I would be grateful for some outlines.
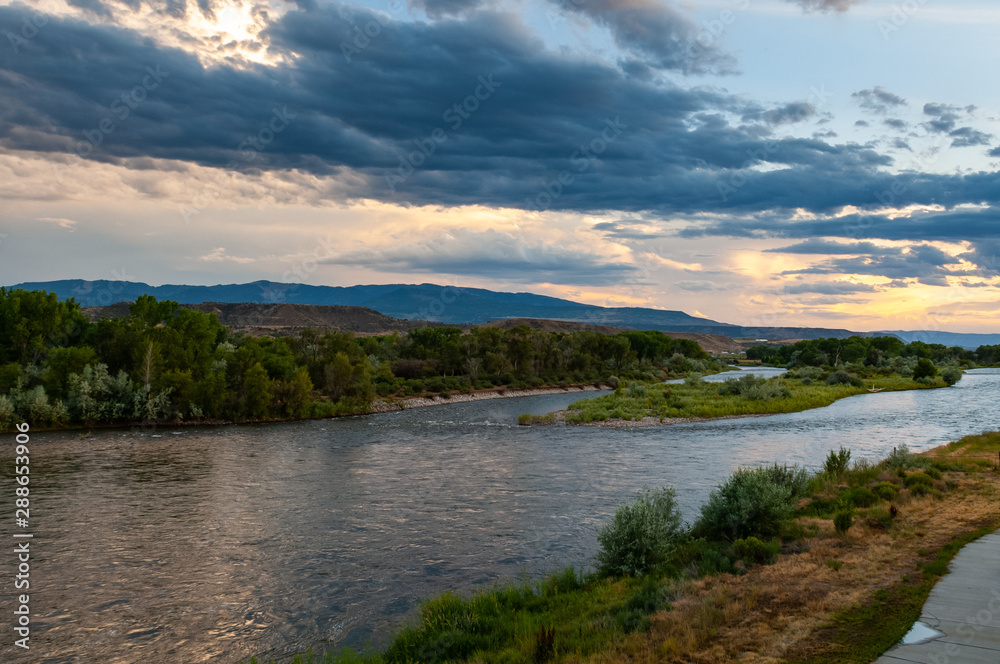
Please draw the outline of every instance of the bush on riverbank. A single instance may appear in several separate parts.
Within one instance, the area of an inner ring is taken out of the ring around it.
[[[597,557],[598,572],[604,576],[643,576],[662,567],[683,535],[681,515],[676,505],[675,492],[671,486],[653,490],[645,487],[637,496],[634,502],[619,506],[611,522],[598,531],[598,541],[601,547]]]

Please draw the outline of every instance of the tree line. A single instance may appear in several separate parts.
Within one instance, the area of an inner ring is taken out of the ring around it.
[[[950,365],[966,367],[996,365],[1000,360],[1000,346],[981,346],[975,351],[956,346],[950,347],[940,344],[930,344],[920,341],[905,343],[895,336],[864,337],[853,336],[845,339],[830,338],[800,341],[794,344],[779,346],[760,345],[749,348],[746,353],[747,358],[768,364],[786,366],[838,367],[848,365],[873,369],[899,368],[917,364],[922,358],[936,365]]]
[[[465,332],[456,327],[429,327],[383,336],[357,337],[349,332],[305,330],[293,336],[263,337],[230,332],[215,316],[147,296],[139,297],[124,317],[91,321],[74,300],[60,301],[53,292],[0,289],[0,428],[9,428],[16,422],[27,421],[37,426],[117,424],[165,421],[248,421],[332,416],[368,412],[373,399],[459,392],[502,386],[513,389],[551,385],[595,383],[615,385],[618,380],[662,380],[669,374],[712,371],[720,366],[696,343],[647,330],[602,335],[587,330],[565,333],[542,331],[520,326],[509,329],[477,327]]]

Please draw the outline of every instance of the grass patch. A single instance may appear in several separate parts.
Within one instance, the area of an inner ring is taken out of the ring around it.
[[[831,623],[817,637],[828,640],[832,647],[829,651],[802,659],[791,660],[789,664],[869,664],[902,639],[920,617],[923,606],[937,580],[946,573],[948,564],[963,546],[996,530],[997,523],[954,538],[937,552],[932,560],[922,565],[922,579],[911,583],[907,577],[888,588],[875,591],[869,601],[833,615]]]
[[[662,419],[681,418],[711,418],[796,412],[827,406],[842,398],[868,393],[869,385],[834,384],[818,383],[791,378],[778,377],[751,385],[739,385],[750,382],[744,380],[721,383],[689,382],[681,384],[646,386],[641,389],[618,389],[612,394],[581,400],[570,405],[566,414],[566,423],[577,424],[606,421],[610,419],[639,420],[649,416]],[[886,391],[924,389],[929,386],[895,375],[867,381]]]

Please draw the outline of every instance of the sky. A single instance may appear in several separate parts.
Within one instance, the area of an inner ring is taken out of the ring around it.
[[[546,294],[598,305],[655,307],[746,325],[808,325],[858,330],[917,329],[1000,332],[1000,224],[1000,88],[993,83],[1000,54],[1000,5],[983,0],[399,0],[357,2],[224,0],[0,0],[0,284],[61,279],[121,279],[151,283],[218,284],[266,280],[326,285],[427,282]]]

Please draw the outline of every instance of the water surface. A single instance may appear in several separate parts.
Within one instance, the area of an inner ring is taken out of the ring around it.
[[[32,588],[33,629],[31,657],[11,652],[10,621],[3,621],[4,661],[142,663],[237,662],[252,654],[280,655],[310,646],[379,643],[424,598],[450,588],[467,589],[525,573],[534,577],[568,565],[587,566],[596,548],[595,528],[644,485],[673,484],[686,516],[692,519],[711,489],[736,466],[777,461],[815,466],[831,448],[850,447],[856,457],[879,458],[901,443],[920,451],[971,433],[1000,429],[996,408],[1000,394],[1000,370],[976,370],[950,389],[865,394],[802,413],[631,430],[579,427],[517,427],[517,414],[550,412],[580,398],[580,393],[464,403],[354,418],[273,425],[163,430],[153,432],[99,431],[83,441],[74,433],[34,434],[31,448],[33,545]],[[12,496],[13,435],[2,447],[3,496]],[[0,576],[13,576],[12,555],[0,556]],[[6,522],[0,534],[9,539],[11,528]]]

